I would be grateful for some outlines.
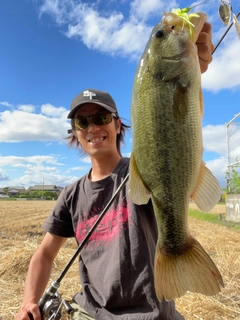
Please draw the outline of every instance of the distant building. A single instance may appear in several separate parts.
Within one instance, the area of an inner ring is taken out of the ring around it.
[[[22,187],[16,186],[11,186],[7,187],[7,195],[12,196],[19,196],[20,193],[26,192],[26,189],[25,188],[21,186]]]
[[[19,190],[11,188],[12,189],[8,189],[7,194],[10,196],[19,196],[20,192]]]
[[[54,185],[34,185],[36,186],[32,186],[27,189],[23,188],[25,187],[11,186],[3,188],[0,188],[0,196],[9,195],[7,196],[13,197],[17,197],[21,195],[22,193],[26,193],[27,194],[32,191],[45,191],[56,192],[56,193],[58,197],[63,189],[63,187]]]
[[[34,185],[36,186],[32,186],[28,188],[28,191],[45,191],[56,192],[58,196],[59,196],[59,195],[63,189],[64,188],[59,186],[53,185]]]

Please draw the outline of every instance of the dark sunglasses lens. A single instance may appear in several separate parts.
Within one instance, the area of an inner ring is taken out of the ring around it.
[[[99,126],[109,124],[111,122],[112,118],[112,117],[111,113],[105,112],[107,113],[101,113],[97,114],[91,118],[94,123],[95,124]]]
[[[80,130],[86,130],[90,122],[92,121],[95,125],[100,126],[108,124],[112,121],[112,114],[108,112],[101,112],[97,114],[89,117],[80,116],[76,118],[72,119],[72,126],[73,130],[79,131]]]
[[[88,118],[86,117],[78,117],[74,119],[73,120],[73,129],[77,131],[80,130],[85,130],[88,126]]]

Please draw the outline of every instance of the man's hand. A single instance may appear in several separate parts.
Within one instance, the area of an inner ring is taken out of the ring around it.
[[[41,314],[38,305],[32,303],[28,303],[27,305],[21,308],[15,318],[15,320],[41,320]]]
[[[199,61],[200,65],[201,73],[203,73],[208,70],[208,65],[211,63],[212,59],[212,54],[214,47],[213,43],[212,42],[212,27],[210,23],[206,22],[205,22],[196,42],[196,43],[198,50]]]

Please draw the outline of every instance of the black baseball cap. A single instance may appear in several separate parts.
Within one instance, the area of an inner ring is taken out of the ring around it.
[[[92,103],[97,104],[101,106],[108,111],[112,113],[115,113],[118,117],[118,113],[116,105],[111,95],[104,91],[92,89],[86,89],[79,94],[73,99],[70,107],[70,111],[67,118],[71,118],[70,119],[74,118],[74,115],[79,108],[83,105],[87,103]]]

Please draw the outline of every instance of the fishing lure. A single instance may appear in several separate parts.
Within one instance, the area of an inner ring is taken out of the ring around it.
[[[189,24],[189,29],[191,38],[193,39],[194,35],[194,25],[190,20],[191,17],[199,17],[199,15],[194,13],[188,14],[188,13],[192,8],[190,7],[186,7],[188,8],[179,9],[181,8],[173,9],[172,8],[172,12],[179,16],[179,17],[183,19],[183,26],[184,28],[184,24],[187,23]]]
[[[193,40],[194,36],[194,30],[193,28],[195,27],[191,21],[190,22],[191,17],[199,17],[199,15],[194,13],[188,14],[189,11],[196,7],[209,1],[210,0],[206,0],[204,1],[196,4],[196,5],[189,7],[181,9],[180,8],[174,9],[172,9],[173,14],[174,13],[183,19],[183,26],[184,28],[184,23],[188,23],[189,25],[189,27],[190,35]]]
[[[237,17],[234,13],[232,14],[233,18],[233,22],[235,26],[238,36],[239,40],[240,38],[240,27],[239,22]]]
[[[229,23],[231,18],[232,12],[232,6],[230,1],[221,0],[221,3],[219,9],[219,15],[223,23],[227,26]]]

